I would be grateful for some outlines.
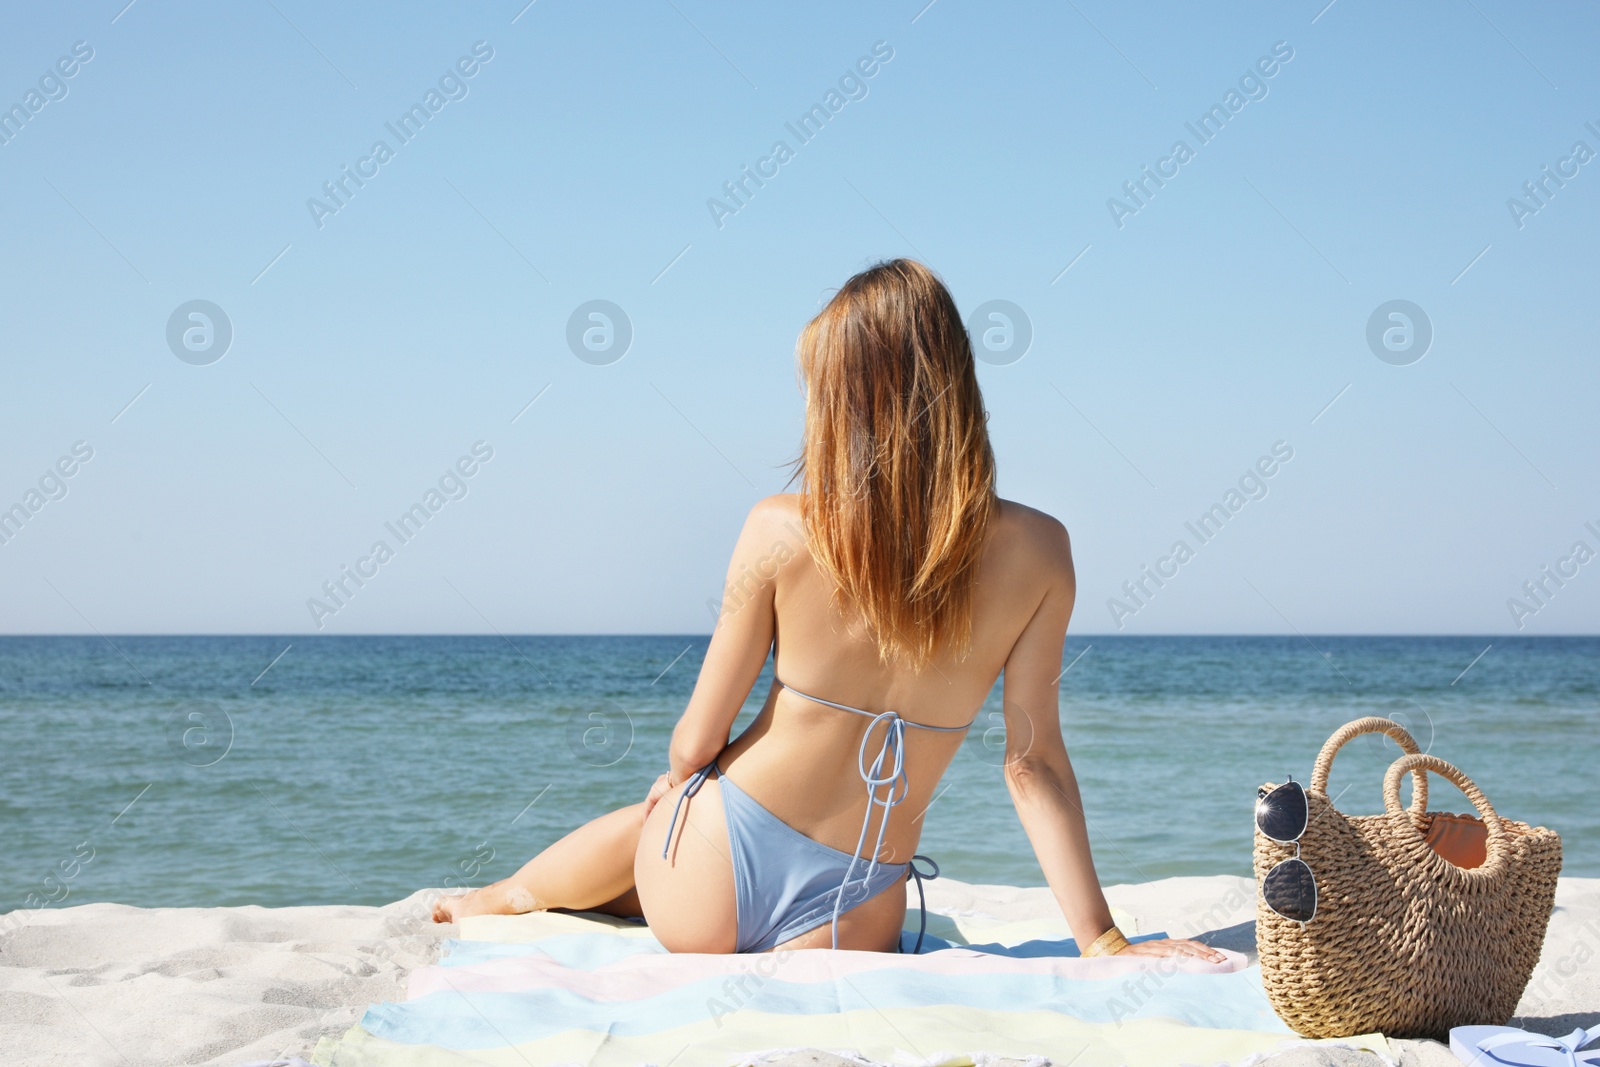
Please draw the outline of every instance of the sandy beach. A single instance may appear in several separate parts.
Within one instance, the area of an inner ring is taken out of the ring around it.
[[[319,1038],[343,1033],[376,1001],[403,999],[408,972],[437,959],[442,941],[457,930],[425,921],[426,890],[383,907],[328,906],[285,908],[146,909],[101,903],[31,913],[0,946],[0,1062],[10,1065],[136,1065],[288,1063],[309,1057]],[[1600,1022],[1600,879],[1564,878],[1561,882],[1543,956],[1519,1008],[1517,1025],[1551,1034]],[[1218,946],[1253,954],[1254,885],[1245,877],[1172,878],[1106,890],[1112,906],[1135,916],[1140,930],[1205,937]],[[947,914],[978,912],[1015,922],[1056,918],[1055,906],[1045,889],[971,885],[943,878],[929,886],[930,907]],[[1282,1064],[1379,1064],[1373,1054],[1325,1047],[1290,1048],[1271,1059]],[[1445,1047],[1430,1042],[1390,1042],[1404,1064],[1455,1064]],[[832,1056],[790,1052],[765,1062],[786,1064],[838,1062]]]

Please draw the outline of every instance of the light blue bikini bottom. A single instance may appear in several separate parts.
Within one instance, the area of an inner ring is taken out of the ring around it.
[[[908,789],[903,762],[904,731],[907,727],[958,733],[963,727],[932,727],[902,719],[892,711],[878,715],[806,695],[779,682],[780,686],[817,703],[871,718],[858,755],[858,768],[868,791],[868,805],[854,855],[813,840],[782,821],[726,777],[715,760],[699,769],[688,781],[675,806],[662,853],[665,858],[683,801],[696,794],[713,769],[719,780],[729,838],[736,893],[736,953],[765,951],[831,921],[834,948],[838,947],[838,917],[911,877],[916,879],[921,909],[921,924],[914,952],[920,950],[927,923],[922,879],[938,877],[938,867],[927,856],[913,855],[911,863],[879,863],[890,810],[904,799]],[[862,854],[874,807],[883,810],[875,844],[869,855]],[[884,736],[875,759],[868,765],[865,752],[878,724],[884,725]],[[924,860],[932,871],[924,872],[915,866],[917,860]]]
[[[841,915],[911,877],[911,863],[877,863],[858,881],[845,881],[858,857],[813,840],[783,822],[722,773],[714,760],[691,778],[685,795],[693,795],[710,771],[715,770],[720,784],[734,873],[737,922],[736,952],[763,952],[831,921],[837,908]],[[936,877],[937,867],[930,876],[917,871],[917,877]]]

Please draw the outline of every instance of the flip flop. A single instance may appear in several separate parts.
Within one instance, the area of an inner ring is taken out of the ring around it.
[[[1466,1026],[1451,1028],[1450,1035],[1450,1051],[1467,1067],[1600,1067],[1600,1047],[1587,1051],[1581,1051],[1586,1046],[1600,1039],[1600,1025],[1587,1030],[1580,1028],[1563,1037],[1554,1037],[1505,1026]]]

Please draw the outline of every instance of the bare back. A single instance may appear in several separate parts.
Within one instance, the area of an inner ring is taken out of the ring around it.
[[[860,622],[847,617],[835,602],[833,584],[805,547],[797,495],[768,497],[752,511],[729,573],[729,597],[682,730],[702,713],[711,730],[727,728],[773,647],[778,678],[797,691],[874,713],[893,711],[913,723],[955,728],[973,721],[1051,589],[1067,586],[1067,610],[1070,614],[1071,554],[1060,522],[1030,508],[1003,500],[982,554],[973,592],[971,650],[960,659],[946,649],[921,673],[885,664]],[[755,722],[715,757],[730,779],[779,819],[811,839],[846,852],[854,851],[868,801],[858,762],[870,719],[822,705],[773,685]],[[905,744],[906,796],[891,812],[880,861],[903,864],[913,853],[944,773],[968,734],[908,729]],[[869,943],[898,930],[904,914],[904,894],[886,894],[859,909],[853,921]],[[672,919],[648,913],[653,890],[651,873],[639,871],[639,885],[652,926],[671,935]],[[711,805],[699,805],[703,832],[693,850],[725,833]],[[886,730],[880,723],[865,751],[869,764]],[[1052,688],[1046,713],[1053,724],[1057,715]],[[1061,633],[1055,634],[1054,664],[1059,664]],[[972,728],[982,730],[996,724],[981,718]],[[650,844],[653,832],[647,822],[643,842]]]
[[[972,650],[959,661],[947,651],[919,675],[880,663],[876,645],[859,624],[846,619],[832,601],[833,584],[803,547],[776,575],[776,677],[801,692],[876,713],[891,710],[913,722],[949,727],[973,722],[1044,592],[1027,540],[1040,514],[1004,501],[974,589]],[[774,686],[757,721],[730,745],[722,765],[742,787],[786,823],[815,840],[849,852],[856,843],[867,799],[856,761],[869,720],[820,705]],[[905,862],[914,851],[928,807],[966,735],[910,730],[906,747],[907,796],[890,817],[883,862]],[[798,525],[798,498],[778,497]],[[880,725],[868,749],[869,760],[884,732]],[[991,725],[981,718],[972,728],[980,731]]]

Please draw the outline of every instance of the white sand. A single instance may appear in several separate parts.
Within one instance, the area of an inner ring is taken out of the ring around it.
[[[402,999],[406,973],[437,958],[440,940],[455,931],[426,922],[424,892],[382,908],[333,906],[289,908],[142,909],[104,903],[26,913],[17,931],[0,938],[0,1065],[129,1066],[189,1064],[238,1065],[308,1055],[319,1037],[347,1031],[371,1002]],[[1519,1008],[1518,1026],[1559,1034],[1600,1021],[1600,879],[1562,879],[1541,963]],[[1177,878],[1107,889],[1112,905],[1136,916],[1140,929],[1196,937],[1253,954],[1254,885],[1248,878]],[[928,884],[930,904],[942,911],[970,910],[1017,922],[1059,917],[1046,890],[967,885],[945,878]],[[1305,1048],[1271,1058],[1274,1067],[1379,1067],[1372,1054]],[[1442,1046],[1428,1042],[1395,1042],[1405,1064],[1440,1067],[1457,1063]],[[826,1055],[798,1054],[772,1061],[773,1067],[844,1063]]]

